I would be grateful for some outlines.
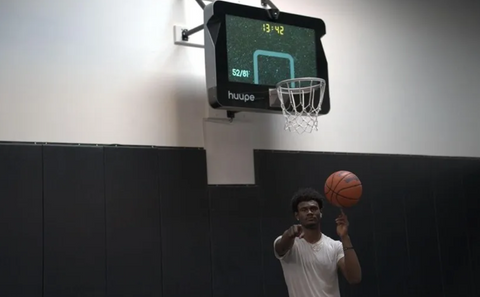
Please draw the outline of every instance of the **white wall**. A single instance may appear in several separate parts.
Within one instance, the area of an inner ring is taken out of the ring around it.
[[[202,12],[194,0],[89,0],[85,1],[49,0],[38,1],[17,0],[0,2],[0,141],[31,141],[126,144],[205,147],[208,153],[209,183],[253,183],[253,148],[265,149],[472,156],[480,157],[480,88],[480,5],[478,1],[444,2],[423,1],[277,0],[273,1],[281,10],[323,18],[327,25],[327,34],[323,41],[329,63],[332,109],[330,115],[320,118],[319,133],[299,135],[283,131],[283,116],[240,113],[233,124],[207,122],[203,119],[225,113],[211,110],[206,103],[203,49],[173,45],[173,24],[184,24],[192,28],[202,22]],[[243,0],[235,2],[259,6],[260,0]],[[192,39],[202,41],[202,32]]]

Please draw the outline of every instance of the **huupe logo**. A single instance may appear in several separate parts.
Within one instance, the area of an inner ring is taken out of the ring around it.
[[[252,93],[251,95],[247,94],[231,93],[231,91],[228,91],[228,98],[231,100],[237,100],[246,102],[249,101],[254,101],[255,99],[255,97]]]

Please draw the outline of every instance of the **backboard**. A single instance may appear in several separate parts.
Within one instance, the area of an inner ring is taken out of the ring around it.
[[[324,79],[326,84],[320,115],[328,114],[330,107],[327,60],[322,46],[321,39],[326,33],[325,23],[320,19],[281,12],[276,18],[272,18],[264,8],[249,6],[218,0],[204,7],[204,16],[206,79],[209,103],[212,108],[233,111],[243,111],[273,113],[282,113],[282,108],[276,94],[276,84],[286,79],[309,77],[316,77]]]

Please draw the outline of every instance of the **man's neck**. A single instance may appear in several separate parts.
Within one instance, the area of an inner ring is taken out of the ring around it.
[[[322,234],[320,227],[313,229],[304,229],[304,235],[303,237],[307,242],[312,243],[318,242],[321,238]]]

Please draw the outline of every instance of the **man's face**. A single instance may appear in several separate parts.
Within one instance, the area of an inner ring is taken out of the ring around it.
[[[320,218],[320,208],[317,202],[315,201],[307,201],[299,203],[297,210],[298,209],[296,216],[302,226],[309,229],[313,229],[318,227]]]

